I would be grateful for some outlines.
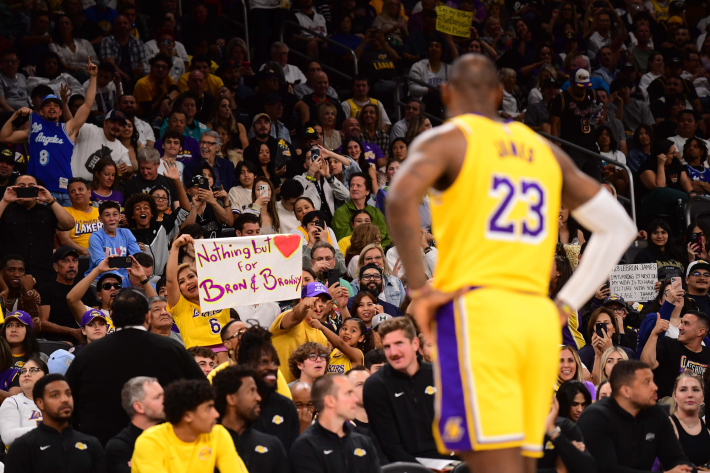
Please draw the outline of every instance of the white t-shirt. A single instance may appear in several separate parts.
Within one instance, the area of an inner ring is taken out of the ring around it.
[[[250,9],[275,9],[280,8],[281,4],[281,0],[251,0],[249,3]]]
[[[239,315],[240,320],[248,324],[251,319],[257,321],[259,326],[268,330],[281,312],[279,305],[274,302],[268,302],[264,303],[233,307]]]
[[[105,137],[103,129],[91,124],[86,123],[80,129],[76,141],[71,161],[72,172],[74,177],[80,177],[87,180],[93,180],[93,174],[86,167],[86,163],[90,161],[94,164],[101,158],[108,157],[112,158],[117,165],[124,163],[130,167],[131,165],[127,148],[118,140],[110,141]]]
[[[282,68],[285,77],[285,81],[288,83],[294,84],[298,81],[300,81],[299,84],[306,84],[307,79],[300,69],[296,65],[287,64]],[[259,70],[263,70],[266,66],[264,63]]]
[[[94,64],[98,64],[99,59],[90,42],[84,39],[74,38],[75,51],[72,51],[68,45],[60,45],[57,43],[49,43],[49,50],[57,54],[64,65],[73,68],[84,68],[87,63],[87,59],[90,58]]]
[[[387,114],[381,101],[378,100],[377,102],[381,117],[383,125],[390,125],[391,122]],[[341,102],[341,107],[343,108],[344,114],[347,118],[351,117],[351,109],[350,104],[346,101]],[[370,100],[363,101],[359,101],[352,98],[353,102],[355,102],[358,106],[362,107],[370,103]]]
[[[310,30],[325,36],[327,35],[327,31],[326,22],[325,18],[320,13],[314,12],[312,18],[309,16],[299,11],[295,15],[300,25],[309,29]],[[312,35],[303,30],[299,30],[299,34],[305,37],[312,37]]]
[[[243,188],[240,184],[231,188],[228,194],[231,205],[232,211],[234,213],[241,213],[242,211],[253,203],[252,196],[252,190]]]
[[[300,223],[296,217],[293,211],[286,210],[283,206],[282,201],[278,201],[276,205],[277,211],[279,218],[280,226],[279,233],[286,234],[299,227]]]
[[[98,87],[98,83],[96,90],[96,97],[91,110],[94,111],[100,111],[107,113],[116,107],[116,99],[122,95],[123,95],[122,86],[120,88],[118,93],[114,82],[110,81],[105,87]],[[87,92],[90,80],[86,80],[83,85],[84,95],[85,97]],[[101,108],[98,107],[100,103]]]
[[[134,119],[136,128],[138,129],[139,135],[139,141],[143,146],[147,146],[147,141],[155,142],[156,141],[153,129],[148,123],[136,117]]]

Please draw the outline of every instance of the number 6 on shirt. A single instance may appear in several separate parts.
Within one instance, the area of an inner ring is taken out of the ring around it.
[[[211,332],[214,334],[220,334],[222,328],[217,318],[211,318],[207,321],[209,321]]]

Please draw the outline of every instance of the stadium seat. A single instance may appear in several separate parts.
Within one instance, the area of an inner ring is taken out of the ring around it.
[[[710,198],[703,196],[692,196],[686,204],[685,213],[685,220],[686,226],[697,219],[706,220],[710,220]]]
[[[78,276],[82,278],[84,277],[85,273],[89,270],[90,264],[90,258],[87,256],[80,256],[78,260]]]
[[[41,352],[45,354],[49,357],[54,352],[61,349],[68,350],[71,348],[71,345],[68,343],[60,341],[53,341],[40,339],[38,341]]]
[[[384,466],[381,470],[383,473],[431,473],[431,470],[422,465],[417,463],[401,462],[398,462]]]

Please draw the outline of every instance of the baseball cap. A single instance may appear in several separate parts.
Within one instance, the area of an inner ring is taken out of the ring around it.
[[[13,164],[15,163],[14,151],[8,147],[7,147],[0,145],[1,150],[0,153],[0,162],[5,162]]]
[[[50,374],[59,374],[64,375],[73,361],[74,359],[74,355],[65,350],[61,349],[57,350],[51,354],[47,362],[48,369]]]
[[[277,73],[272,69],[270,68],[264,68],[264,69],[260,71],[258,78],[259,81],[264,80],[271,77],[278,77]]]
[[[681,67],[683,66],[683,62],[680,57],[675,56],[670,59],[669,64],[673,67]]]
[[[634,65],[630,62],[627,62],[623,64],[620,69],[622,72],[629,71],[634,71],[636,70]]]
[[[542,81],[541,88],[543,89],[548,87],[552,87],[559,88],[559,84],[554,78],[550,77],[549,77]]]
[[[126,117],[123,112],[119,110],[114,109],[105,115],[105,117],[104,121],[110,120],[121,121],[124,125],[126,121]]]
[[[32,317],[26,312],[18,310],[11,313],[5,317],[5,323],[10,318],[16,318],[25,325],[31,328],[33,324],[32,323]]]
[[[255,124],[258,119],[263,117],[267,119],[270,123],[271,121],[271,120],[268,114],[264,113],[260,113],[256,115],[255,115],[252,122],[252,125]]]
[[[316,130],[312,127],[305,127],[307,128],[303,129],[302,135],[302,139],[306,140],[307,139],[318,139],[318,134]]]
[[[277,93],[269,93],[265,98],[263,103],[267,105],[276,103],[282,101],[282,96]]]
[[[686,277],[687,277],[694,271],[700,269],[704,269],[710,271],[710,263],[704,260],[697,260],[689,264],[687,271]]]
[[[604,303],[603,301],[603,306],[607,306],[613,303],[617,303],[625,306],[626,304],[624,298],[620,296],[615,294],[611,294],[605,298]]]
[[[564,38],[566,42],[570,42],[575,41],[577,40],[576,36],[573,32],[569,32],[565,34],[565,38]]]
[[[315,297],[320,295],[324,295],[329,301],[333,297],[329,294],[325,285],[320,282],[316,281],[308,284],[302,288],[301,298],[310,297]]]
[[[79,256],[78,252],[69,246],[66,245],[61,247],[54,252],[54,262],[62,260],[68,256],[73,254],[77,259]]]
[[[576,73],[574,78],[574,82],[576,86],[583,87],[588,87],[592,85],[590,78],[590,75],[588,71],[584,69],[579,69]]]
[[[108,323],[106,316],[100,310],[92,309],[85,312],[82,317],[80,326],[83,328],[85,326],[96,318],[100,318],[104,320],[104,321]]]
[[[371,320],[371,328],[373,329],[375,328],[381,323],[392,318],[392,316],[388,314],[382,313],[374,316]]]
[[[671,24],[674,23],[682,24],[684,23],[682,18],[679,16],[672,16],[667,20],[667,24]]]
[[[119,274],[112,272],[108,272],[101,275],[97,282],[97,291],[100,291],[102,283],[107,279],[110,278],[116,279],[118,281],[122,284],[123,284],[123,278]]]
[[[224,61],[218,69],[217,74],[220,75],[225,71],[229,70],[230,69],[235,69],[239,68],[239,64],[234,59],[231,59]]]
[[[58,96],[51,94],[50,95],[46,95],[42,100],[40,106],[41,108],[45,103],[50,102],[54,102],[61,106],[63,106],[63,102]]]

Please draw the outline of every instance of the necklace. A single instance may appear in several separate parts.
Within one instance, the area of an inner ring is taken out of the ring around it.
[[[679,417],[677,417],[680,422],[684,425],[690,430],[692,430],[696,428],[701,422],[699,418],[698,421],[695,425],[691,426],[686,422]]]

